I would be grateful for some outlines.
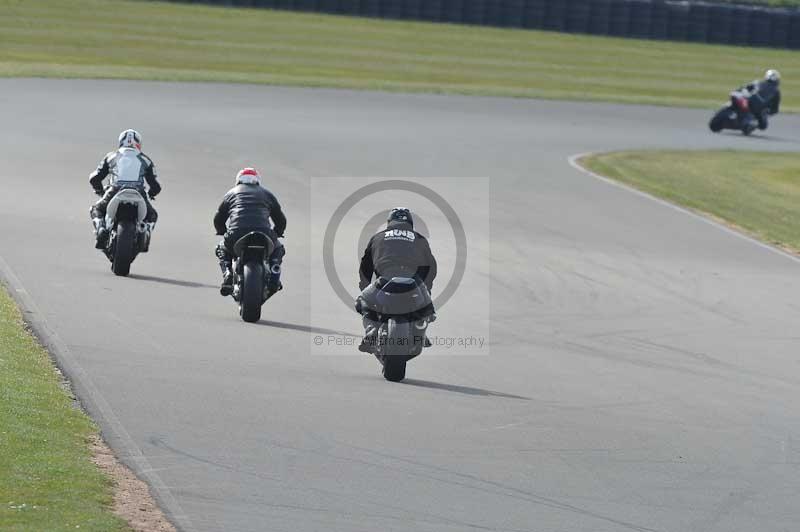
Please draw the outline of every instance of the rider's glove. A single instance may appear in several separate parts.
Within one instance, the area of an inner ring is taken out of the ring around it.
[[[148,196],[151,201],[156,200],[155,195],[151,194],[153,193],[148,192]]]
[[[94,189],[94,193],[97,195],[102,197],[104,194],[104,190],[102,189]]]

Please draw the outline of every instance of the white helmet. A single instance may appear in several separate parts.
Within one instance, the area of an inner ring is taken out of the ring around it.
[[[242,184],[259,185],[260,183],[260,176],[254,168],[248,167],[239,171],[236,177],[236,185]]]
[[[141,135],[136,131],[132,129],[128,129],[119,134],[119,148],[134,148],[141,151]]]
[[[780,73],[776,70],[770,69],[766,71],[764,78],[769,81],[776,83],[780,82]]]

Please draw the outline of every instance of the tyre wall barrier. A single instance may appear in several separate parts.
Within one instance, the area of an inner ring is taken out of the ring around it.
[[[800,49],[800,9],[763,7],[750,5],[722,4],[681,0],[172,0],[176,2],[290,10],[370,17],[533,29],[600,35],[782,48]]]

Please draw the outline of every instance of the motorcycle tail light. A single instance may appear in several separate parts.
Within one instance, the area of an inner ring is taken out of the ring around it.
[[[747,99],[743,97],[739,97],[738,99],[737,97],[737,103],[741,110],[745,111],[745,112],[749,111],[749,106],[748,101]]]

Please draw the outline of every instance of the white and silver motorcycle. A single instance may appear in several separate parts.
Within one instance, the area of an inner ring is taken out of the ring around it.
[[[111,262],[113,274],[120,276],[128,276],[131,264],[139,253],[144,253],[149,250],[150,240],[154,224],[145,222],[147,207],[145,200],[137,188],[133,187],[122,187],[109,202],[106,212],[105,223],[110,233],[107,244],[103,251]]]

